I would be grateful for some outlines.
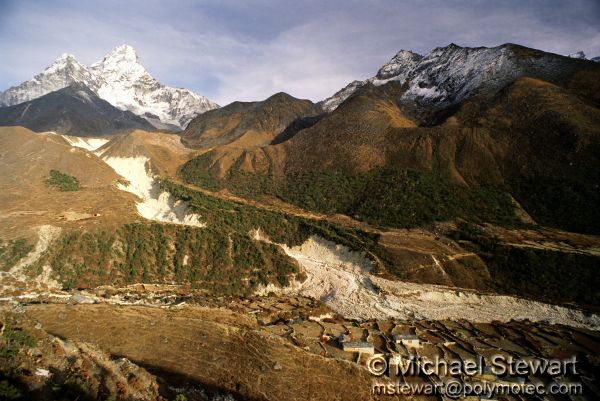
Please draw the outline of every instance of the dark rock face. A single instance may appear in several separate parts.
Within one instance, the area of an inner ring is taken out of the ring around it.
[[[140,129],[153,131],[156,129],[148,121],[128,111],[119,110],[106,101],[101,99],[85,85],[76,83],[67,87],[32,100],[12,106],[0,108],[0,125],[5,126],[20,125],[38,132],[53,131],[76,136],[90,136],[109,135],[132,129]]]

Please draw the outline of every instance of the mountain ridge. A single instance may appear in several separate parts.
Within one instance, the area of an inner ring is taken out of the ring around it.
[[[279,140],[258,148],[232,149],[217,147],[193,159],[181,168],[182,177],[190,183],[253,197],[272,196],[306,209],[326,213],[358,216],[375,224],[407,227],[455,217],[489,219],[506,224],[514,224],[513,198],[517,198],[536,219],[548,225],[581,232],[595,232],[599,217],[587,205],[597,201],[592,189],[598,182],[597,172],[600,161],[595,154],[598,144],[599,99],[600,66],[594,62],[550,54],[516,45],[509,45],[493,48],[467,48],[451,45],[437,49],[423,58],[403,52],[395,61],[414,63],[411,81],[393,78],[404,72],[396,65],[382,70],[392,72],[391,77],[380,82],[371,81],[352,83],[346,90],[351,92],[334,110]],[[548,193],[538,198],[534,193]]]
[[[418,120],[420,124],[430,125],[439,122],[444,110],[457,105],[461,102],[474,96],[492,96],[509,83],[522,76],[532,76],[554,83],[561,83],[583,67],[594,70],[600,67],[590,60],[559,55],[508,43],[493,47],[462,47],[452,43],[443,47],[437,47],[424,56],[410,51],[401,50],[387,63],[382,66],[374,76],[363,81],[355,81],[320,103],[324,111],[331,112],[359,89],[369,83],[379,87],[391,81],[397,81],[406,88],[398,100],[412,116]],[[424,114],[423,109],[429,109]]]
[[[205,97],[183,88],[168,87],[154,79],[142,65],[135,49],[128,45],[122,45],[115,48],[100,60],[88,67],[78,62],[73,55],[66,53],[57,58],[52,64],[32,79],[10,88],[0,93],[0,106],[10,106],[34,99],[63,88],[74,82],[82,83],[99,96],[121,110],[128,110],[143,117],[159,129],[184,128],[191,119],[201,113],[220,106]]]
[[[254,145],[258,146],[267,144],[279,134],[296,119],[319,113],[319,107],[309,100],[298,99],[284,92],[279,92],[262,101],[244,102],[237,101],[198,116],[191,121],[185,130],[179,134],[186,145],[193,147],[211,147],[230,144],[235,141],[239,141],[244,136],[253,138],[245,138],[245,146]]]
[[[92,90],[82,83],[72,82],[66,87],[31,100],[7,107],[0,108],[0,126],[14,126],[19,125],[38,132],[53,131],[76,136],[95,136],[116,134],[126,130],[135,129],[155,130],[154,126],[145,119],[127,110],[118,109],[105,100],[98,97]]]

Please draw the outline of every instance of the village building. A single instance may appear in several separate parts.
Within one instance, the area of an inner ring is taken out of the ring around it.
[[[357,352],[363,354],[374,354],[375,350],[373,344],[365,341],[353,341],[352,337],[348,334],[343,334],[339,337],[339,341],[342,347],[345,352]]]
[[[399,335],[395,335],[394,338],[395,343],[404,345],[407,348],[420,348],[421,344],[419,338],[414,334],[403,334]]]
[[[368,342],[356,341],[347,341],[342,343],[342,347],[344,351],[349,352],[356,352],[364,354],[375,354],[374,346]]]

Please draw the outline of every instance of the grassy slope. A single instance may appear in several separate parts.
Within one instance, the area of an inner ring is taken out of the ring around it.
[[[180,283],[204,290],[213,295],[243,295],[251,293],[258,285],[272,283],[285,286],[293,275],[299,275],[298,266],[276,246],[252,239],[249,234],[251,230],[260,228],[261,232],[275,242],[294,246],[302,243],[310,236],[315,234],[358,251],[364,251],[378,263],[379,271],[389,277],[402,276],[402,271],[397,271],[391,256],[379,243],[379,235],[325,221],[299,217],[213,197],[164,180],[161,185],[176,196],[189,202],[194,212],[199,213],[209,227],[201,228],[151,223],[124,224],[117,232],[68,230],[38,262],[29,268],[32,275],[40,274],[42,266],[49,264],[64,288],[91,287],[105,284],[154,283]],[[471,224],[461,224],[451,236],[465,247],[483,258],[491,274],[490,288],[499,292],[558,302],[574,302],[591,305],[600,304],[596,290],[600,283],[595,273],[599,258],[573,253],[520,248],[504,244],[498,239],[485,234]],[[23,256],[25,244],[19,242],[2,246],[4,260],[15,254]]]
[[[597,210],[599,162],[597,148],[599,112],[595,104],[564,89],[538,80],[522,79],[507,88],[490,104],[466,103],[447,124],[432,128],[398,128],[377,130],[374,121],[382,122],[381,115],[367,114],[363,108],[373,111],[372,93],[365,94],[366,100],[357,97],[343,108],[288,141],[286,169],[283,173],[252,173],[239,167],[243,156],[222,176],[214,173],[215,158],[208,153],[191,160],[180,169],[180,177],[188,182],[214,191],[224,189],[244,197],[259,198],[264,195],[274,196],[303,208],[328,214],[342,213],[378,226],[393,227],[416,227],[458,218],[477,223],[484,222],[507,226],[518,226],[510,196],[514,196],[540,224],[585,233],[598,233],[600,218]],[[502,244],[499,239],[478,235],[464,239],[459,229],[458,238],[470,241],[472,249],[484,259],[492,275],[491,286],[501,293],[516,294],[547,300],[598,305],[596,271],[598,257],[573,253],[521,248]],[[366,170],[347,168],[354,154],[360,155],[365,144],[372,140],[390,147],[389,137],[398,143],[398,153],[377,154],[384,163]],[[462,185],[455,180],[457,172],[469,185]],[[423,142],[412,142],[411,135]],[[361,111],[365,116],[356,121]]]

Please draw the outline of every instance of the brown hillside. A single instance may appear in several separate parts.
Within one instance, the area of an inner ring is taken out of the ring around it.
[[[227,147],[215,149],[208,154],[219,168],[219,176],[225,173],[218,161],[228,156],[230,167],[236,159],[244,172],[265,173],[271,169],[275,178],[301,171],[341,170],[351,174],[359,174],[388,163],[403,168],[430,169],[434,159],[447,169],[456,183],[472,185],[504,183],[508,177],[542,173],[563,175],[590,169],[598,163],[595,151],[600,133],[600,109],[562,88],[533,78],[521,78],[507,88],[488,106],[475,100],[466,103],[442,125],[431,127],[416,127],[392,101],[400,89],[388,84],[383,88],[368,88],[350,99],[315,125],[300,132],[284,143],[259,149],[237,147],[234,153]]]
[[[448,185],[479,191],[482,200],[490,199],[477,188],[492,186],[494,191],[508,193],[518,200],[536,221],[569,230],[596,233],[599,217],[590,216],[598,199],[597,190],[600,179],[600,110],[593,101],[577,92],[537,79],[523,77],[510,84],[490,100],[475,98],[465,102],[441,124],[430,127],[417,127],[395,103],[403,89],[393,82],[380,87],[365,85],[335,110],[308,128],[301,130],[282,143],[259,148],[216,148],[185,165],[182,170],[183,177],[200,185],[211,184],[213,190],[223,186],[233,192],[260,194],[263,190],[306,208],[328,213],[359,215],[366,213],[379,224],[399,224],[403,226],[460,215],[477,215],[480,201],[475,201],[468,211],[456,212],[464,201],[447,194]],[[419,207],[435,191],[437,200],[421,218],[411,218],[412,210],[400,219],[395,217],[400,210],[387,212],[377,205],[384,203],[399,208],[398,199],[411,195],[414,185],[419,186],[419,195],[411,199],[415,215],[423,214]],[[402,179],[403,171],[414,171],[411,177]],[[384,175],[374,179],[365,176],[373,172]],[[498,213],[489,208],[488,217]],[[379,218],[381,212],[392,215]],[[397,223],[387,222],[391,216]],[[380,173],[381,168],[392,173]]]
[[[38,134],[21,127],[0,127],[0,186],[2,190],[0,197],[0,235],[4,238],[14,238],[24,235],[29,235],[31,228],[46,224],[62,227],[100,227],[124,223],[135,219],[135,198],[130,194],[118,190],[114,184],[120,177],[108,166],[94,155],[82,149],[71,147],[62,137],[52,134]],[[80,190],[72,192],[61,192],[47,185],[46,181],[52,168],[77,178],[81,186]]]
[[[113,157],[133,157],[140,156],[147,157],[151,162],[157,173],[161,175],[174,176],[176,173],[177,167],[184,163],[196,153],[193,149],[189,149],[183,145],[179,136],[174,134],[148,132],[142,130],[136,130],[127,134],[116,137],[106,144],[100,149],[102,158]]]
[[[257,146],[269,144],[272,139],[281,132],[291,123],[298,118],[318,113],[318,107],[309,101],[297,99],[284,93],[278,93],[263,101],[253,102],[235,102],[221,108],[209,111],[196,117],[181,134],[183,143],[189,146],[209,148],[221,145],[226,145],[238,140],[240,145],[247,146]]]

